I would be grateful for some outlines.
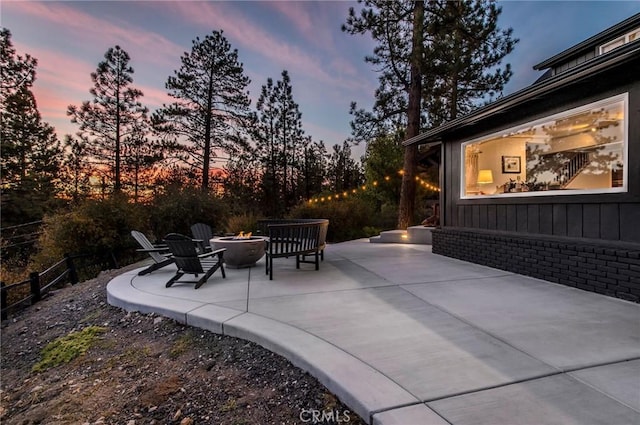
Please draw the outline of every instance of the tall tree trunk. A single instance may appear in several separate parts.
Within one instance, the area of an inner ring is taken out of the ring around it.
[[[421,69],[423,45],[423,30],[424,4],[422,0],[414,1],[412,49],[410,72],[410,83],[408,97],[408,107],[407,114],[408,122],[406,134],[406,140],[418,135],[420,130],[421,95],[422,91],[421,76]],[[411,223],[415,207],[416,183],[415,178],[417,165],[418,145],[405,146],[401,193],[397,228],[406,229]]]
[[[121,116],[120,107],[122,101],[120,97],[120,85],[121,73],[120,60],[118,57],[117,66],[117,83],[115,97],[116,95],[116,121],[115,126],[116,130],[115,139],[115,175],[114,190],[117,195],[121,190],[121,183],[120,166],[121,158],[120,154],[121,144],[120,138],[121,128]]]
[[[213,88],[214,68],[212,63],[210,68],[209,83],[207,94],[207,109],[205,119],[205,134],[203,158],[203,169],[202,184],[201,191],[208,194],[209,184],[209,171],[211,152],[211,139],[212,113],[211,113],[213,98]]]

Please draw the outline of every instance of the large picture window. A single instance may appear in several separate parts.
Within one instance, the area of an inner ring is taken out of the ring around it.
[[[568,111],[479,139],[462,144],[462,157],[461,196],[465,198],[507,196],[534,196],[564,194],[620,192],[627,190],[626,170],[627,134],[627,95],[624,94]]]

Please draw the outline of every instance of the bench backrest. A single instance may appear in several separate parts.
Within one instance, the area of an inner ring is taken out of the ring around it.
[[[324,219],[318,220],[312,220],[269,220],[267,227],[267,234],[269,238],[269,253],[276,256],[290,254],[315,253],[325,248],[326,242],[326,237],[329,221]]]
[[[288,224],[311,223],[326,222],[328,227],[329,219],[261,219],[257,221],[257,228],[258,234],[268,235],[268,228],[270,225],[283,224]]]

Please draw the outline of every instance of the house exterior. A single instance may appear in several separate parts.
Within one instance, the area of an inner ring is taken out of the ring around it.
[[[533,69],[547,71],[534,84],[407,141],[405,145],[440,146],[441,226],[433,230],[433,252],[636,302],[640,302],[640,13],[618,24],[536,65]]]

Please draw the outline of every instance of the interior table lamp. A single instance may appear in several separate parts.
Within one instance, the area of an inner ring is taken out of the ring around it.
[[[477,181],[478,185],[484,185],[491,184],[493,183],[493,179],[492,170],[488,169],[481,169],[480,171],[479,169]],[[480,190],[480,194],[484,194],[487,193],[482,190]]]

